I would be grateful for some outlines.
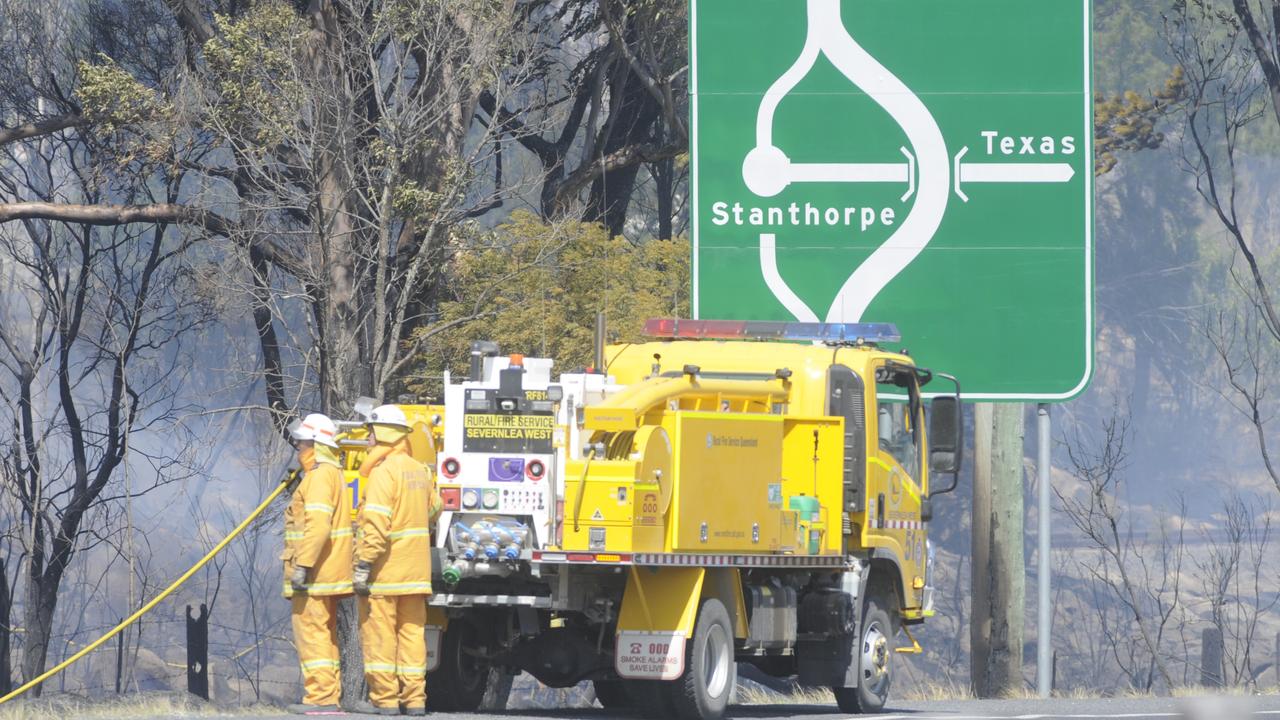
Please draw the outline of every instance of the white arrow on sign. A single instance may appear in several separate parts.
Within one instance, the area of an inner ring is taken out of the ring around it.
[[[955,155],[954,192],[966,203],[969,199],[962,189],[962,183],[1060,183],[1069,181],[1074,175],[1074,169],[1067,163],[962,163],[961,160],[969,149],[966,145]]]
[[[960,178],[961,182],[996,183],[1004,182],[1017,183],[1056,183],[1069,181],[1074,176],[1074,169],[1066,163],[966,163],[961,166]]]
[[[814,182],[865,183],[888,183],[899,182],[911,184],[913,180],[914,163],[795,163],[787,165],[784,172],[778,173],[787,183]],[[959,183],[1060,183],[1069,181],[1074,175],[1074,169],[1067,163],[956,163],[957,194],[967,200],[965,194],[959,190]],[[910,186],[904,201],[913,193]],[[962,157],[967,150],[966,146],[957,157]]]
[[[910,185],[902,200],[908,199],[914,190],[914,159],[904,147],[900,149],[908,159],[907,163],[787,163],[778,168],[774,178],[787,184],[802,182],[886,183],[902,182]],[[1074,175],[1074,170],[1069,163],[1030,163],[1020,162],[998,163],[960,163],[968,151],[967,145],[959,151],[955,158],[955,192],[967,203],[968,198],[961,188],[961,183],[1067,183]]]
[[[773,171],[774,180],[788,185],[797,182],[884,183],[901,182],[907,183],[908,189],[900,199],[905,202],[915,191],[916,173],[915,158],[904,146],[899,150],[907,159],[907,163],[792,163],[782,155],[782,161]]]
[[[849,183],[908,182],[908,165],[901,163],[804,163],[790,165],[789,182],[840,182]]]

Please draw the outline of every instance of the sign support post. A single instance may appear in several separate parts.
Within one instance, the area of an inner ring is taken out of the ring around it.
[[[1051,422],[1050,406],[1046,403],[1039,403],[1037,412],[1038,423],[1038,449],[1037,462],[1038,484],[1038,610],[1037,633],[1037,690],[1040,698],[1049,698],[1053,683],[1051,667],[1052,643],[1051,578]]]

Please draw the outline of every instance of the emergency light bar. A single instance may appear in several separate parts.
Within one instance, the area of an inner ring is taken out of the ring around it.
[[[890,323],[819,323],[768,321],[693,320],[688,319],[654,318],[646,321],[644,335],[664,339],[772,340],[838,343],[896,343],[901,341],[901,336],[896,326]]]

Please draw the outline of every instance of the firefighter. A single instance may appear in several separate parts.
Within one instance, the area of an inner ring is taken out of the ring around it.
[[[394,405],[382,405],[370,414],[369,429],[375,444],[360,472],[369,476],[359,509],[354,588],[360,596],[359,618],[370,704],[360,709],[379,715],[425,715],[426,643],[424,633],[428,597],[431,593],[430,523],[443,507],[429,469],[410,455],[409,440],[410,427],[402,410]]]
[[[311,414],[290,426],[290,437],[305,475],[294,491],[285,514],[284,594],[292,603],[292,624],[303,677],[304,695],[302,703],[288,706],[291,711],[300,714],[338,712],[340,696],[339,654],[336,635],[337,601],[352,593],[352,530],[349,515],[340,508],[344,481],[338,454],[335,423],[323,414]]]

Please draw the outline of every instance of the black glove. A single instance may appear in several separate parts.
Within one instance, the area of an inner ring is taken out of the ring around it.
[[[353,575],[353,583],[354,591],[361,596],[368,596],[370,593],[369,579],[370,579],[371,566],[368,562],[360,561],[356,563]]]
[[[305,591],[307,583],[307,575],[310,568],[299,566],[295,566],[290,577],[290,584],[293,590],[298,591]]]
[[[286,492],[290,493],[294,492],[302,479],[304,474],[301,468],[290,468],[286,473],[282,482],[286,485]]]

